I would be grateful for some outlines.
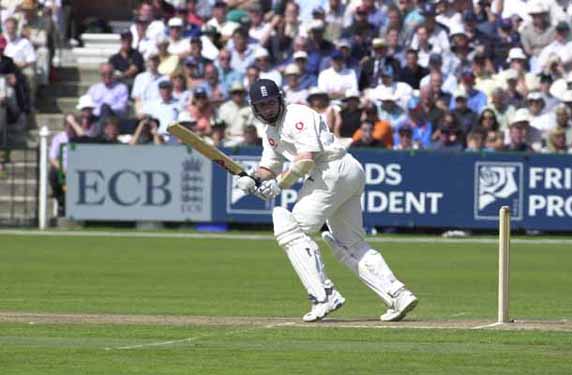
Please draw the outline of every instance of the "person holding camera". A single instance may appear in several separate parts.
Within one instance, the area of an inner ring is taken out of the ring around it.
[[[159,125],[159,121],[152,117],[147,115],[142,119],[139,122],[133,136],[129,142],[130,145],[147,145],[151,144],[156,145],[160,145],[164,143],[162,136],[158,133]]]

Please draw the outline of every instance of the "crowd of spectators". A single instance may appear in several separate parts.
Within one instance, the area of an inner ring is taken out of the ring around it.
[[[422,149],[441,151],[514,151],[570,153],[572,138],[572,44],[571,40],[572,0],[305,0],[251,1],[152,0],[140,2],[130,28],[121,32],[121,47],[100,69],[101,81],[91,87],[79,100],[78,113],[66,116],[66,135],[81,141],[169,144],[178,142],[166,132],[167,125],[175,121],[183,122],[217,146],[259,145],[263,127],[252,114],[247,101],[248,87],[259,78],[273,79],[282,89],[287,103],[304,103],[318,111],[335,134],[346,146],[401,150]]]
[[[0,20],[1,24],[0,45],[0,147],[4,148],[8,145],[11,134],[19,132],[23,133],[36,126],[35,117],[36,100],[41,88],[48,85],[50,77],[53,58],[55,54],[56,46],[61,45],[65,25],[63,13],[65,5],[59,0],[0,0]]]

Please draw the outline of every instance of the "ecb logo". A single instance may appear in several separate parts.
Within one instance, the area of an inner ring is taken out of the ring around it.
[[[256,215],[271,214],[275,204],[275,200],[264,201],[252,195],[247,194],[236,187],[238,177],[228,174],[227,177],[227,195],[227,205],[226,210],[227,214],[237,214]],[[260,157],[258,156],[234,156],[233,158],[243,165],[248,174],[252,174],[258,165]]]
[[[507,162],[477,162],[475,165],[475,175],[474,214],[476,220],[498,220],[498,214],[500,207],[508,205],[511,209],[512,220],[522,220],[523,204],[523,167],[522,163]]]

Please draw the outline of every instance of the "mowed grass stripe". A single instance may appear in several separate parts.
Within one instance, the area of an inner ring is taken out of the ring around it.
[[[95,237],[140,238],[177,239],[202,239],[225,240],[273,241],[276,239],[271,234],[227,233],[184,233],[162,232],[115,231],[67,231],[63,230],[53,231],[25,230],[0,230],[0,236],[4,235],[9,236],[72,237]],[[398,235],[400,236],[391,235],[389,236],[368,236],[367,241],[374,243],[448,243],[453,244],[466,243],[489,244],[498,243],[498,239],[474,236],[459,238],[445,238],[437,236],[427,235],[416,236]],[[517,237],[512,239],[512,243],[519,244],[539,244],[572,245],[572,239],[568,238],[547,238],[543,237],[533,238],[527,238]]]

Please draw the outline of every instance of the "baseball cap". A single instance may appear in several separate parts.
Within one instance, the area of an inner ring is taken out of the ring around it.
[[[243,84],[239,81],[234,81],[231,85],[229,91],[229,92],[233,93],[234,92],[244,92],[245,90],[245,88]]]
[[[287,66],[284,72],[285,75],[298,75],[300,74],[300,70],[296,64],[292,63]]]
[[[318,87],[312,87],[309,92],[308,96],[307,96],[306,100],[309,101],[313,98],[319,96],[329,97],[329,95],[323,90]]]
[[[197,59],[193,56],[188,56],[184,61],[185,65],[187,66],[191,66],[198,65],[198,63]]]
[[[171,88],[173,87],[172,82],[169,80],[164,80],[160,82],[158,86],[159,86],[160,89],[164,89]]]
[[[303,51],[298,51],[293,54],[293,58],[294,60],[299,59],[308,59],[308,56],[307,52]]]
[[[474,81],[475,77],[475,76],[472,70],[470,69],[464,69],[461,74],[461,77],[463,81]]]
[[[169,27],[182,27],[183,25],[183,21],[182,19],[177,17],[174,17],[169,19],[168,24]]]
[[[379,47],[386,46],[387,44],[386,40],[383,38],[374,38],[372,41],[372,46],[375,47]]]
[[[336,47],[338,48],[347,47],[345,48],[350,48],[351,45],[350,44],[349,40],[345,39],[340,39],[335,42]]]
[[[560,21],[556,26],[556,30],[559,31],[569,31],[570,29],[570,28],[569,24],[565,21]]]
[[[308,28],[311,32],[313,30],[317,31],[320,31],[324,29],[325,27],[325,25],[323,21],[318,19],[315,19],[311,21]]]
[[[312,15],[325,15],[325,11],[323,7],[321,6],[316,6],[318,7],[314,7],[312,11]]]
[[[548,8],[544,3],[545,2],[543,2],[539,0],[528,3],[528,6],[527,13],[532,15],[533,14],[539,14],[546,13],[548,12]]]
[[[518,123],[525,122],[529,122],[529,113],[528,109],[524,108],[520,108],[515,112],[510,121],[510,126],[511,126]]]
[[[92,97],[89,95],[84,95],[79,98],[79,101],[77,105],[76,104],[76,109],[81,111],[81,110],[89,108],[95,108],[95,106]]]
[[[260,47],[256,49],[254,55],[255,59],[264,58],[265,58],[269,57],[269,53],[267,49],[263,47]]]
[[[514,26],[513,25],[512,19],[508,18],[504,18],[500,20],[499,24],[500,28],[505,29],[510,29]]]
[[[510,61],[512,60],[517,59],[525,60],[526,58],[526,56],[523,51],[522,48],[516,47],[510,49],[507,61],[511,62]]]
[[[456,35],[465,35],[465,29],[463,25],[459,24],[453,24],[450,29],[449,33],[449,37],[452,37]]]
[[[344,96],[344,100],[346,100],[352,98],[360,98],[360,94],[358,90],[351,88],[346,90]]]
[[[537,91],[530,91],[527,96],[527,100],[532,100],[534,101],[539,100],[543,100],[543,96],[541,92]]]
[[[429,65],[440,65],[443,63],[443,59],[441,54],[433,53],[429,55]]]
[[[125,40],[132,39],[132,34],[129,30],[125,30],[120,33],[120,38],[121,40]]]

